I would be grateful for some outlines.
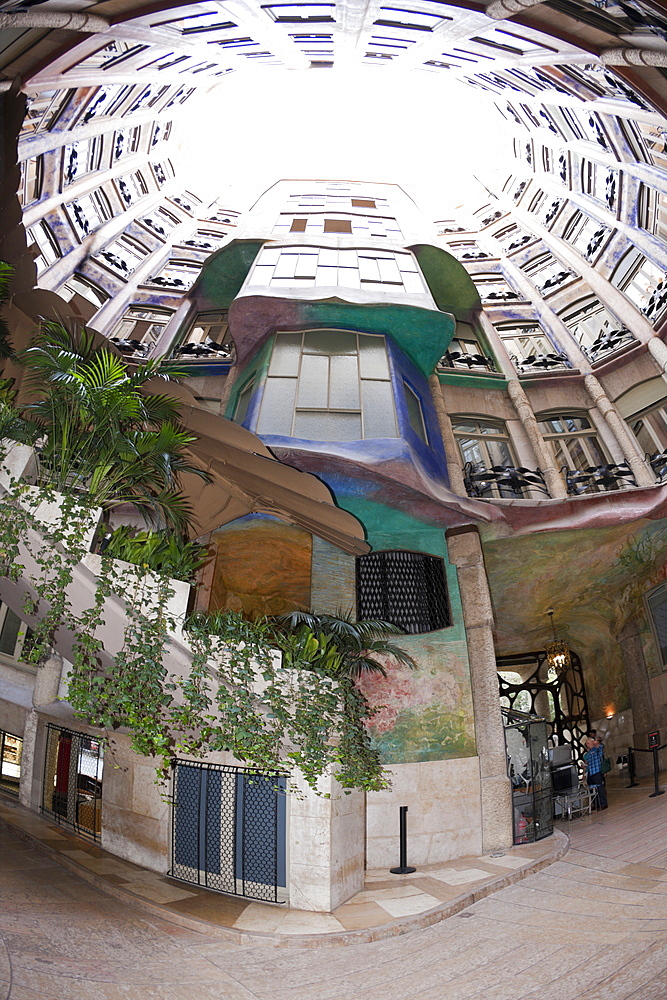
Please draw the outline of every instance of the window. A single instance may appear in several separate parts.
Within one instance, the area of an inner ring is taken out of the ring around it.
[[[34,248],[38,276],[62,256],[58,242],[46,221],[41,220],[26,230],[29,248]]]
[[[551,453],[556,467],[574,470],[581,470],[606,464],[610,461],[597,437],[596,432],[586,416],[569,413],[538,418],[538,425]]]
[[[116,181],[116,184],[122,200],[126,207],[131,205],[143,197],[148,191],[146,183],[141,173],[137,172],[135,173],[126,175]]]
[[[14,662],[20,661],[25,647],[26,656],[30,643],[32,632],[28,626],[10,609],[4,603],[0,602],[0,658],[9,659]]]
[[[110,340],[126,353],[146,354],[159,338],[173,314],[171,310],[158,310],[138,305],[129,307],[119,322],[113,329],[110,336]]]
[[[352,223],[348,220],[324,219],[324,233],[333,233],[352,234]]]
[[[341,330],[323,330],[277,334],[264,390],[257,428],[258,433],[325,441],[352,441],[367,438],[396,438],[397,428],[389,366],[384,337]]]
[[[520,364],[530,358],[535,358],[552,354],[555,350],[554,346],[549,339],[538,326],[531,324],[525,325],[498,325],[498,332],[513,362]]]
[[[410,426],[413,431],[424,444],[428,445],[428,438],[425,425],[421,400],[408,383],[403,379],[403,386],[407,410],[408,420]]]
[[[547,253],[534,258],[526,263],[523,269],[542,294],[546,295],[561,287],[568,281],[575,277],[572,272],[551,254]]]
[[[95,257],[121,276],[128,277],[145,258],[149,252],[147,247],[130,237],[123,236],[108,245],[105,249],[98,252]]]
[[[630,300],[651,322],[655,322],[667,306],[667,277],[664,270],[644,256],[639,249],[633,248],[626,253],[617,266],[611,277],[611,283],[622,291]]]
[[[377,619],[388,621],[411,634],[425,633],[449,627],[451,623],[444,563],[440,558],[419,552],[404,550],[385,550],[359,556],[356,563],[357,615],[359,619]]]
[[[158,275],[149,277],[146,284],[172,289],[180,292],[185,291],[192,287],[201,270],[201,264],[190,261],[170,260],[163,268]]]
[[[117,160],[124,156],[138,151],[141,129],[139,125],[118,130],[115,135],[113,150],[113,158]]]
[[[504,422],[485,418],[452,416],[452,426],[461,454],[464,466],[468,466],[473,473],[500,467],[513,469],[517,465]],[[489,486],[488,495],[508,495],[515,496],[514,492],[509,493],[503,488],[498,493],[498,488]]]
[[[66,145],[64,149],[63,171],[64,183],[69,184],[89,172],[98,170],[100,166],[103,147],[103,136],[96,136],[86,140]]]
[[[227,311],[200,313],[191,327],[182,343],[175,348],[174,354],[186,357],[201,357],[210,358],[215,357],[225,360],[232,360],[232,346],[229,342],[229,328]]]
[[[43,155],[39,154],[21,162],[21,203],[25,206],[40,198],[43,180]]]
[[[0,790],[18,798],[20,781],[23,743],[23,739],[0,729]]]
[[[595,298],[591,296],[578,302],[564,310],[560,317],[574,338],[578,342],[593,361],[599,360],[600,357],[632,342],[634,338],[610,312]]]
[[[246,419],[255,387],[255,380],[253,377],[241,390],[238,396],[234,413],[234,421],[242,425]]]
[[[667,450],[667,402],[664,401],[628,418],[628,423],[645,455],[653,455],[661,453]]]
[[[563,238],[569,243],[587,260],[592,262],[598,257],[601,249],[610,236],[610,230],[599,222],[581,212],[576,212],[569,221],[565,229]]]
[[[112,210],[108,199],[102,190],[97,190],[69,204],[66,208],[74,229],[79,239],[82,240],[106,221],[112,217]]]
[[[64,91],[49,91],[27,97],[26,113],[21,132],[21,137],[36,133],[51,130],[64,111],[74,93],[74,89]]]
[[[160,208],[151,215],[140,220],[142,225],[146,227],[154,234],[164,239],[166,239],[168,233],[177,226],[180,225],[180,220],[164,209]]]
[[[426,289],[414,256],[408,252],[387,252],[371,249],[320,247],[310,246],[263,247],[247,282],[249,286],[295,287],[335,286],[362,288],[377,285],[389,285],[408,293],[426,294]]]
[[[478,290],[482,301],[494,301],[517,300],[523,297],[511,288],[505,277],[499,272],[488,272],[490,273],[475,274],[471,276]]]
[[[262,7],[273,20],[280,23],[311,23],[334,22],[335,4],[321,3],[322,4],[283,4],[263,5]]]
[[[649,612],[655,638],[660,654],[661,661],[663,665],[667,664],[667,591],[663,583],[645,597],[646,602]]]
[[[108,293],[88,279],[75,273],[58,290],[58,294],[77,308],[85,320],[89,320],[105,303],[110,297]]]
[[[617,203],[618,183],[618,171],[610,168],[591,160],[583,160],[582,165],[582,191],[608,207],[610,211],[614,211]],[[645,186],[640,184],[640,188]]]
[[[369,208],[376,209],[376,201],[373,199],[368,199],[351,197],[351,203],[352,207]]]

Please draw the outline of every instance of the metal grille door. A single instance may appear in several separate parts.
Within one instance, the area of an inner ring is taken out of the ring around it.
[[[54,726],[48,724],[45,768],[42,801],[42,811],[49,814],[59,822],[73,827],[79,833],[97,840],[101,832],[101,808],[103,756],[99,741],[84,734]]]
[[[246,769],[222,765],[192,763],[180,761],[174,767],[174,792],[171,876],[219,891],[280,903],[286,899],[286,777],[278,774],[262,774]]]

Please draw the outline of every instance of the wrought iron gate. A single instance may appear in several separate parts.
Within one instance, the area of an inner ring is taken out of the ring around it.
[[[74,828],[80,833],[97,841],[101,832],[101,809],[103,756],[99,741],[85,734],[48,724],[47,729],[47,740],[42,802],[42,811]]]
[[[215,890],[279,903],[286,899],[286,779],[284,775],[260,773],[244,768],[213,764],[177,761],[174,768],[171,876]]]

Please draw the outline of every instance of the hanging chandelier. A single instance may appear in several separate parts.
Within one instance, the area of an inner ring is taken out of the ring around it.
[[[563,640],[557,639],[553,620],[554,610],[551,608],[546,611],[550,618],[553,636],[553,641],[545,646],[546,657],[550,667],[553,668],[558,676],[564,675],[571,666],[571,656],[568,644]]]

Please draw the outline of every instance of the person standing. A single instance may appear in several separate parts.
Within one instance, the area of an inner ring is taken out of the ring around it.
[[[600,740],[590,737],[585,742],[586,751],[583,756],[587,772],[587,785],[597,789],[597,798],[596,809],[604,810],[608,807],[604,773],[602,769],[604,756],[604,749]]]

